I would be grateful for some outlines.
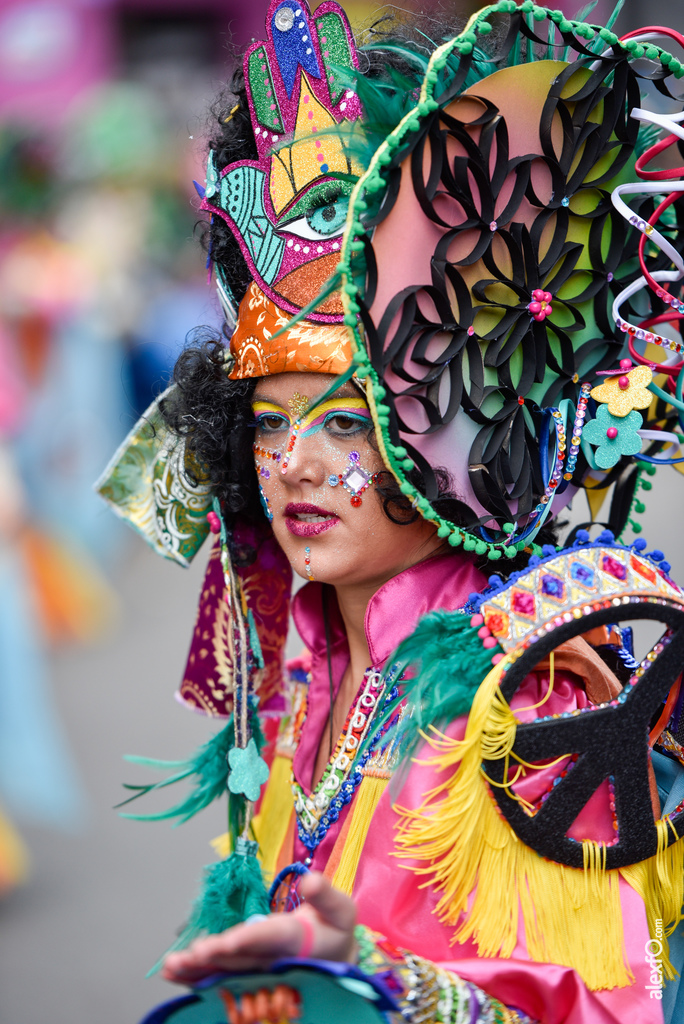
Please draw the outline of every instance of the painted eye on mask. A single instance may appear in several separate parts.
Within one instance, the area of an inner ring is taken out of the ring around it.
[[[331,238],[342,233],[345,225],[349,203],[348,196],[341,196],[328,204],[315,207],[306,211],[305,215],[281,226],[285,230],[300,237],[312,240]]]

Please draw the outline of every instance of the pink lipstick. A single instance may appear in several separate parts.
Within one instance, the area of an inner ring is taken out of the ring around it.
[[[309,537],[317,535],[333,527],[340,521],[338,516],[334,513],[309,503],[288,503],[284,512],[286,524],[289,531],[296,536],[303,537]]]

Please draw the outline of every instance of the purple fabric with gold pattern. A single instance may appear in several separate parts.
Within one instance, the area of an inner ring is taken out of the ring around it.
[[[264,669],[256,673],[255,683],[262,713],[278,713],[285,709],[282,695],[284,649],[288,628],[292,570],[269,527],[255,527],[239,524],[235,530],[234,536],[237,547],[251,547],[257,550],[256,560],[248,567],[237,567],[248,604],[253,613],[265,663]],[[220,544],[217,540],[212,550],[202,587],[196,621],[183,680],[177,695],[182,703],[206,715],[217,717],[228,717],[232,711],[233,693],[233,671],[227,640],[231,622],[220,558]]]

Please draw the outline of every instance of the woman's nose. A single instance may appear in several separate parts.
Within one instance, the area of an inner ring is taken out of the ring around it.
[[[296,436],[294,442],[284,455],[280,468],[282,480],[288,485],[295,486],[302,484],[309,484],[315,487],[321,486],[326,478],[326,466],[318,435],[314,435],[307,437]]]

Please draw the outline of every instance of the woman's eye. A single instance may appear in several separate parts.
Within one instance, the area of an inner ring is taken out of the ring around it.
[[[363,419],[350,416],[343,414],[336,414],[326,419],[326,426],[331,428],[339,434],[348,434],[355,433],[365,425]]]
[[[271,415],[262,415],[257,420],[257,428],[269,432],[274,432],[288,428],[288,422],[284,417],[274,414]]]
[[[349,201],[348,196],[343,196],[323,206],[318,206],[306,211],[306,215],[281,226],[285,230],[300,237],[312,240],[332,238],[342,233],[345,225]]]

